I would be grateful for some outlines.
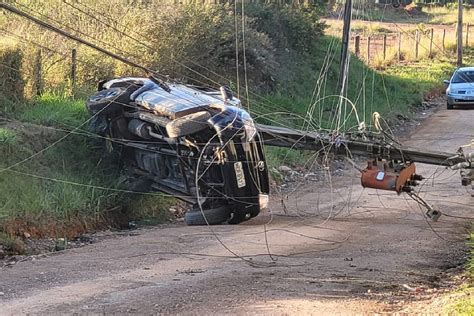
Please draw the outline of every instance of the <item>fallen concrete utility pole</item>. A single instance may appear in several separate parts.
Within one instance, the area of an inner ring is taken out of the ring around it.
[[[304,132],[293,129],[264,125],[258,125],[258,128],[262,135],[266,145],[306,150],[325,150],[336,154],[349,155],[355,155],[393,160],[401,160],[450,167],[469,161],[462,152],[454,153],[450,153],[415,149],[405,146],[391,144],[384,141],[382,137],[372,133],[347,134],[334,136],[327,133],[311,132]]]
[[[286,128],[263,125],[257,125],[266,145],[314,151],[321,151],[322,156],[325,152],[349,157],[362,156],[369,159],[367,169],[361,170],[362,176],[362,186],[371,188],[396,191],[397,193],[406,192],[412,192],[418,181],[424,178],[416,174],[415,163],[422,163],[449,167],[454,170],[461,170],[462,185],[467,186],[474,182],[474,153],[465,154],[461,148],[456,153],[452,153],[415,149],[388,141],[379,134],[367,132],[338,135],[322,132],[307,132]]]

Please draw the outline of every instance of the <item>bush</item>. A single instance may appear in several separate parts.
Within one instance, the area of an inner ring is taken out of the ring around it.
[[[244,68],[243,60],[242,19],[240,5],[237,11],[237,30],[235,26],[233,5],[204,5],[187,1],[183,4],[168,5],[160,1],[132,5],[125,2],[109,3],[86,0],[74,5],[95,17],[88,16],[58,1],[19,0],[19,4],[51,18],[52,23],[102,47],[169,76],[191,83],[212,85],[229,83],[234,80],[236,72],[236,35],[238,39],[239,66],[241,73]],[[245,48],[247,77],[254,90],[267,91],[275,87],[281,64],[286,61],[278,58],[276,51],[282,48],[300,53],[308,52],[318,37],[322,34],[323,26],[318,20],[322,12],[322,5],[305,6],[248,4],[245,14]],[[125,75],[144,75],[141,71],[129,67],[118,61],[38,27],[20,18],[10,15],[1,25],[6,29],[13,32],[21,28],[24,41],[21,48],[29,66],[24,68],[25,77],[30,77],[37,65],[30,65],[35,58],[36,43],[46,46],[52,50],[42,50],[41,67],[45,90],[67,88],[70,75],[71,49],[77,48],[78,64],[76,86],[81,90],[87,90],[102,79]]]
[[[2,41],[0,51],[0,73],[2,74],[0,77],[0,101],[1,105],[0,112],[5,113],[12,107],[23,100],[24,86],[24,81],[22,77],[21,70],[23,56],[21,51],[14,43]]]

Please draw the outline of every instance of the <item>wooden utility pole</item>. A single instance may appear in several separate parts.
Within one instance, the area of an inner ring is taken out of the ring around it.
[[[458,10],[457,31],[457,66],[460,67],[462,66],[462,46],[463,42],[462,33],[462,29],[463,11],[462,0],[458,0]]]
[[[342,95],[345,95],[349,59],[349,51],[350,29],[352,13],[352,0],[346,0],[345,4],[344,15],[344,19],[343,32],[341,53],[340,66],[341,64],[340,71],[339,88]]]

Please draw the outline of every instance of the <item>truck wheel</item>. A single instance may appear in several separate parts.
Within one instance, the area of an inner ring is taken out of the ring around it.
[[[448,110],[452,110],[454,107],[452,104],[448,103],[447,104],[447,108]]]
[[[186,224],[191,226],[198,225],[208,225],[206,224],[213,225],[220,224],[227,221],[229,217],[229,211],[227,206],[223,206],[209,209],[205,209],[201,212],[200,208],[189,210],[191,211],[186,212],[184,219]]]
[[[86,102],[86,106],[89,112],[93,114],[99,113],[101,115],[107,115],[119,112],[122,108],[124,104],[125,106],[131,100],[129,99],[131,92],[127,88],[123,87],[115,87],[113,88],[107,89],[96,92],[96,93],[88,98]]]

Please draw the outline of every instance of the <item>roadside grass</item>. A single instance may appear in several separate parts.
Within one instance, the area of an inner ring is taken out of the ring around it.
[[[454,298],[454,302],[447,304],[445,309],[447,314],[466,315],[474,315],[474,298],[473,300],[474,292],[474,226],[468,242],[470,249],[470,256],[466,265],[466,272],[468,279],[466,283],[459,289],[455,292],[451,294]]]
[[[8,121],[0,122],[0,169],[6,168],[24,159],[28,160],[0,174],[0,231],[11,236],[18,234],[19,222],[27,222],[32,235],[37,237],[52,236],[72,236],[94,228],[121,225],[118,221],[129,219],[157,218],[161,222],[167,217],[166,210],[173,200],[160,194],[145,197],[139,194],[120,192],[125,188],[121,183],[124,179],[117,165],[106,159],[101,148],[98,139],[76,134],[67,134],[72,128],[83,125],[80,129],[87,130],[88,124],[84,124],[88,117],[83,100],[73,100],[62,96],[47,93],[36,100],[34,104],[25,104],[13,115],[21,121]],[[32,159],[28,158],[64,137],[61,141]]]
[[[430,59],[426,58],[419,61],[401,64],[391,63],[384,65],[383,71],[374,70],[352,54],[349,72],[348,97],[354,104],[360,121],[370,127],[372,113],[378,111],[385,120],[391,123],[396,122],[398,118],[411,118],[424,99],[441,94],[444,88],[443,79],[447,79],[455,68],[451,60],[443,59]],[[329,130],[338,129],[333,118],[338,97],[318,98],[312,98],[321,68],[330,46],[336,43],[333,49],[329,51],[329,55],[333,54],[334,59],[328,69],[327,74],[321,82],[321,95],[338,95],[337,86],[339,70],[339,42],[332,37],[324,36],[309,54],[299,59],[297,63],[291,66],[294,70],[285,80],[283,85],[278,87],[276,93],[266,97],[275,106],[270,108],[256,104],[253,108],[261,117],[253,113],[258,122],[265,124],[275,124],[290,127],[308,127],[305,123],[311,122],[310,130],[321,128]],[[275,167],[282,164],[292,165],[302,160],[302,154],[294,154],[290,149],[280,148],[268,148],[266,152],[270,167]],[[355,130],[358,126],[355,113],[351,112],[349,106],[346,110],[347,120],[343,130]],[[471,55],[467,50],[466,61]],[[280,108],[282,112],[276,115]],[[389,53],[393,57],[395,52]],[[314,111],[309,115],[310,110]]]
[[[427,93],[434,90],[440,91],[444,88],[443,79],[449,79],[450,76],[455,68],[451,62],[447,60],[432,59],[434,60],[426,59],[418,62],[414,62],[403,64],[392,65],[385,70],[385,73],[408,83],[407,88],[403,91],[398,91],[396,93],[417,94],[420,99]]]
[[[434,24],[457,24],[458,14],[457,5],[449,5],[447,6],[427,6],[423,7],[423,11],[428,15],[429,23]],[[463,10],[463,20],[466,22],[470,22],[474,21],[474,8],[465,6]]]
[[[348,97],[354,104],[357,110],[359,119],[369,125],[371,116],[374,111],[378,111],[384,118],[391,120],[401,114],[406,117],[410,117],[414,106],[420,105],[425,95],[433,89],[439,89],[443,85],[442,80],[447,78],[454,69],[452,61],[445,59],[423,59],[418,62],[399,64],[390,64],[384,67],[384,71],[376,71],[352,54],[349,72]],[[272,114],[268,109],[258,108],[260,113],[267,113],[274,120],[288,126],[303,126],[303,118],[310,119],[313,126],[332,130],[336,127],[331,116],[331,111],[337,103],[338,97],[312,98],[318,79],[322,80],[321,95],[338,95],[337,86],[339,74],[339,48],[337,44],[332,52],[334,60],[329,67],[325,78],[318,76],[329,46],[334,38],[324,37],[319,44],[304,58],[300,59],[294,69],[294,76],[289,76],[285,84],[278,88],[276,93],[268,97],[272,103],[284,108],[288,113],[283,112],[280,116]],[[346,114],[350,116],[345,128],[355,128],[357,123],[355,114],[347,110]],[[315,106],[312,116],[307,115],[313,104]],[[272,109],[275,113],[278,109]]]
[[[13,146],[17,144],[17,137],[16,133],[11,130],[3,128],[0,128],[0,142],[1,146]]]
[[[77,126],[88,119],[88,115],[85,108],[83,99],[75,99],[69,98],[63,93],[48,91],[31,103],[24,106],[22,110],[16,115],[19,120],[48,126],[61,125],[72,125]]]

